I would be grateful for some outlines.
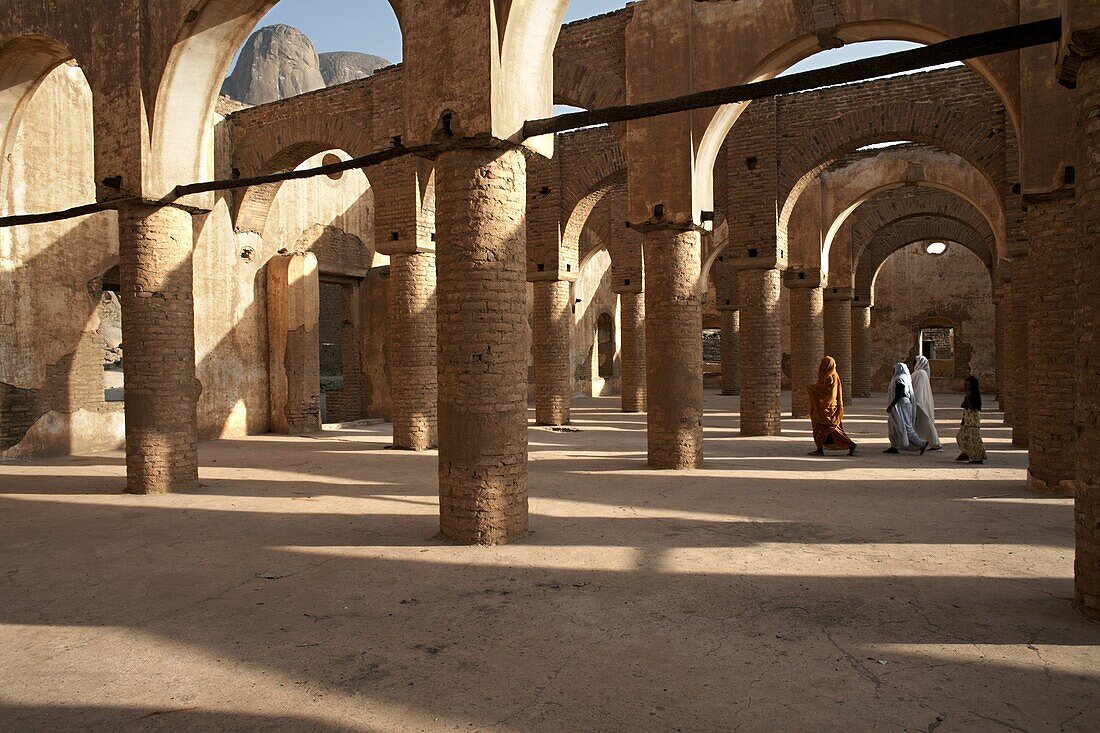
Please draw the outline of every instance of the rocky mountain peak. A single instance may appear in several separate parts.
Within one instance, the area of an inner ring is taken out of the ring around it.
[[[290,26],[280,24],[260,28],[245,43],[236,66],[223,85],[222,94],[239,102],[255,106],[371,76],[376,70],[392,64],[384,58],[368,54],[353,52],[335,52],[318,55],[312,42],[304,33]]]

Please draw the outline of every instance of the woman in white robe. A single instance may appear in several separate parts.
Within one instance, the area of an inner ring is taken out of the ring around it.
[[[929,450],[936,451],[942,450],[941,441],[935,423],[935,405],[934,398],[930,383],[930,365],[928,359],[922,355],[917,355],[915,362],[915,368],[912,374],[912,382],[915,401],[915,429],[918,436],[929,444]]]
[[[915,433],[915,409],[912,380],[908,367],[903,362],[895,365],[893,378],[888,391],[889,404],[887,408],[888,418],[888,429],[891,446],[884,453],[896,454],[903,450],[919,450],[922,455],[929,445]]]

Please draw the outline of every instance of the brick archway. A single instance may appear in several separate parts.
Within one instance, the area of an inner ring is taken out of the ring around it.
[[[272,125],[250,125],[249,109],[231,117],[231,128],[234,141],[233,167],[235,176],[245,178],[292,170],[310,157],[328,150],[341,150],[352,158],[367,153],[371,144],[370,121],[341,120],[342,115],[321,112],[307,115],[301,118],[293,117]],[[236,231],[262,233],[272,202],[282,186],[279,182],[237,190],[232,197],[232,214]]]
[[[942,215],[932,214],[920,214],[890,223],[879,229],[863,251],[856,267],[854,296],[860,302],[874,304],[874,283],[879,271],[890,256],[911,244],[939,240],[959,245],[970,251],[981,260],[993,282],[993,252],[988,238],[965,222]]]
[[[966,199],[946,191],[926,188],[905,188],[883,192],[867,201],[856,213],[852,222],[852,261],[858,263],[867,249],[883,229],[896,223],[926,216],[931,216],[959,222],[980,235],[984,244],[982,257],[988,268],[992,268],[996,258],[996,236],[984,215]]]
[[[932,0],[908,7],[903,21],[873,0],[815,2],[800,0],[776,5],[769,23],[763,28],[751,18],[756,6],[734,4],[722,15],[717,3],[707,16],[708,24],[696,30],[694,41],[704,48],[720,39],[746,49],[738,53],[736,63],[696,63],[704,68],[691,80],[700,88],[718,88],[773,78],[795,64],[827,48],[870,41],[888,40],[932,44],[983,30],[1019,23],[1019,12],[1004,6],[1000,13],[974,14],[958,3]],[[722,144],[749,104],[739,103],[720,106],[703,130],[695,157],[692,180],[692,201],[697,222],[701,211],[714,209],[713,172]],[[1012,104],[1018,99],[1019,74],[1008,59],[975,59],[966,64],[986,81],[1005,105],[1012,127],[1019,128],[1019,113]],[[659,80],[650,80],[646,89],[662,89]]]
[[[779,165],[780,235],[786,231],[794,207],[800,195],[813,179],[842,157],[868,145],[899,140],[906,140],[932,145],[961,157],[983,174],[995,191],[1005,191],[1003,132],[976,115],[961,112],[930,102],[899,102],[854,110],[817,127],[795,144],[789,144]]]
[[[27,105],[46,78],[58,67],[67,62],[75,61],[74,56],[63,43],[45,36],[20,36],[0,45],[0,160],[7,161],[14,145]],[[11,165],[0,166],[0,191],[7,191],[10,181]]]

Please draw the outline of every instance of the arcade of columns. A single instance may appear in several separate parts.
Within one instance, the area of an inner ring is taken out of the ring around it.
[[[1100,8],[1089,2],[1019,1],[1007,15],[975,14],[952,0],[930,0],[897,23],[875,16],[881,2],[782,3],[764,23],[747,4],[648,0],[611,15],[560,28],[565,1],[470,9],[469,3],[393,2],[404,32],[405,64],[364,82],[230,115],[217,135],[221,169],[237,177],[287,170],[330,148],[358,156],[393,145],[431,146],[430,159],[407,157],[367,170],[375,198],[374,249],[389,258],[387,344],[394,445],[411,451],[438,447],[441,527],[446,539],[490,545],[515,540],[527,532],[528,285],[533,289],[534,401],[539,425],[567,425],[572,394],[572,309],[589,219],[605,208],[598,245],[610,253],[612,290],[621,302],[622,409],[647,412],[650,468],[691,469],[703,465],[703,357],[700,337],[710,281],[723,328],[723,393],[740,393],[743,435],[778,435],[782,384],[782,289],[789,293],[793,413],[809,411],[797,386],[811,381],[822,353],[835,355],[851,395],[870,394],[874,275],[887,257],[906,245],[943,237],[972,251],[988,269],[996,312],[996,380],[1015,443],[1030,451],[1029,486],[1038,491],[1076,496],[1077,608],[1100,619],[1100,399],[1093,387],[1100,376],[1100,285]],[[4,77],[4,139],[11,141],[24,103],[48,70],[75,57],[92,87],[96,198],[117,204],[118,263],[126,345],[126,462],[131,493],[185,491],[197,485],[201,400],[212,399],[196,365],[196,236],[220,205],[241,242],[258,239],[278,185],[159,203],[175,186],[211,177],[207,151],[218,83],[234,48],[273,2],[145,0],[112,3],[111,28],[93,20],[95,3],[68,0],[66,13],[26,0],[0,21],[0,72]],[[523,122],[548,116],[552,100],[594,108],[661,98],[768,77],[820,48],[886,36],[931,41],[1061,15],[1065,32],[1053,74],[1053,45],[976,61],[967,69],[950,69],[694,113],[681,113],[520,143]],[[266,298],[273,349],[270,429],[316,428],[316,318],[309,305],[318,270],[313,254],[291,252],[271,258]],[[22,393],[13,387],[4,394],[8,416]],[[893,141],[910,143],[875,153],[864,146]]]

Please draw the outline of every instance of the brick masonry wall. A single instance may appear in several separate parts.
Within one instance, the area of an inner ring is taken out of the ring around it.
[[[1028,482],[1030,489],[1044,493],[1071,496],[1074,491],[1076,446],[1073,423],[1069,417],[1075,409],[1076,393],[1074,377],[1076,336],[1074,328],[1076,312],[1076,288],[1074,273],[1078,241],[1074,198],[1067,197],[1050,201],[1027,203],[1025,218],[1030,244],[1029,256],[1031,291],[1029,307],[1028,340],[1029,467]]]
[[[1078,80],[1082,124],[1084,129],[1083,168],[1077,193],[1080,236],[1076,256],[1077,315],[1076,342],[1076,380],[1077,480],[1075,500],[1076,555],[1075,559],[1076,605],[1087,616],[1100,621],[1100,389],[1100,311],[1100,243],[1100,58],[1095,57],[1083,63]]]
[[[333,423],[354,421],[362,418],[362,398],[361,341],[358,322],[360,289],[359,283],[353,284],[342,284],[337,291],[336,308],[336,327],[333,336],[339,345],[340,362],[338,368],[343,380],[342,388],[326,391],[326,402],[328,410],[327,421]]]
[[[921,322],[930,318],[945,318],[954,323],[956,330],[956,365],[954,373],[945,373],[937,368],[933,372],[933,388],[937,391],[961,392],[963,379],[970,374],[977,376],[983,385],[993,384],[994,367],[994,320],[991,279],[985,267],[969,250],[951,244],[945,254],[938,256],[925,254],[921,245],[915,244],[900,250],[886,260],[879,272],[875,286],[871,333],[872,389],[877,392],[885,392],[891,377],[893,365],[901,360],[911,363],[917,352]]]
[[[527,531],[527,419],[526,368],[528,348],[526,334],[525,160],[520,150],[474,149],[444,152],[437,160],[439,372],[439,480],[442,536],[465,543],[498,544],[518,538]]]

